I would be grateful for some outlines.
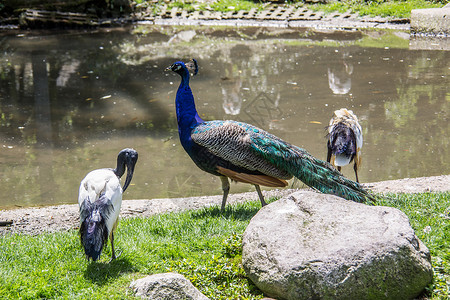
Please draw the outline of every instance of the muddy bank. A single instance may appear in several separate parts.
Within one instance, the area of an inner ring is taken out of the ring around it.
[[[11,210],[0,210],[0,222],[7,221],[12,221],[11,226],[0,226],[0,234],[11,233],[37,234],[47,232],[65,231],[78,228],[79,220],[77,203],[70,205],[63,205],[44,207],[23,208]],[[205,207],[215,205],[220,206],[222,197],[220,194],[216,196],[210,196],[183,198],[155,199],[129,200],[124,200],[122,205],[121,214],[121,218],[140,217],[147,217],[155,214],[169,212],[174,212]],[[444,175],[431,177],[411,178],[366,184],[364,185],[378,193],[414,193],[450,191],[450,175]],[[250,200],[259,202],[256,191],[247,193],[229,195],[227,203],[235,203],[244,202]],[[266,198],[274,196],[283,197],[293,192],[293,189],[277,190],[263,191]]]

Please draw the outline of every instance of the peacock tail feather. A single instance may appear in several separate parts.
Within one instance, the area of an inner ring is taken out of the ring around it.
[[[354,201],[363,202],[367,199],[372,199],[371,195],[357,183],[345,178],[328,163],[314,157],[302,148],[292,145],[265,131],[249,124],[233,121],[209,121],[198,125],[192,130],[191,137],[193,142],[206,148],[216,156],[248,170],[260,172],[270,177],[274,177],[284,181],[295,176],[310,187],[322,192],[336,195]],[[231,178],[230,173],[220,173]],[[245,180],[236,180],[243,182]],[[277,186],[285,186],[281,184]],[[258,184],[267,185],[262,183]]]

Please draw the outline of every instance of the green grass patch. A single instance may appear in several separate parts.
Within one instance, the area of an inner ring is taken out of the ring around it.
[[[127,288],[132,280],[151,274],[173,271],[184,275],[207,296],[213,299],[260,299],[264,296],[246,277],[241,264],[242,235],[251,218],[256,214],[260,207],[259,200],[242,204],[228,205],[223,214],[217,206],[194,211],[158,215],[144,219],[139,218],[123,220],[119,224],[115,241],[116,251],[121,253],[117,260],[108,263],[110,255],[110,245],[105,249],[99,262],[88,262],[84,257],[77,232],[73,231],[33,236],[15,234],[0,236],[0,294],[2,299],[34,299],[38,298],[87,299],[133,299],[132,292]],[[446,299],[449,293],[450,273],[450,193],[426,193],[417,195],[393,195],[379,204],[396,207],[406,213],[409,217],[418,237],[427,245],[431,252],[435,275],[435,280],[429,288],[430,299]]]
[[[381,0],[349,0],[347,1],[330,1],[330,3],[305,4],[301,1],[287,1],[287,3],[294,6],[305,5],[309,8],[316,11],[322,11],[326,13],[351,11],[353,13],[357,13],[362,16],[368,15],[373,16],[404,18],[409,18],[411,9],[443,7],[449,1],[443,0],[410,0],[406,1],[398,0],[391,1]],[[190,0],[184,1],[180,0],[172,1],[165,1],[161,0],[157,1],[135,0],[139,7],[152,7],[155,12],[160,11],[162,5],[166,5],[170,9],[176,7],[191,12],[195,10],[200,11],[208,10],[221,12],[236,11],[249,11],[252,9],[262,10],[271,2],[267,1],[230,0],[209,1],[209,2]]]
[[[116,253],[122,252],[118,259],[110,263],[110,245],[105,249],[99,262],[89,262],[85,259],[78,235],[76,231],[31,236],[14,234],[0,237],[0,294],[2,299],[34,299],[38,298],[89,299],[121,299],[132,298],[131,291],[127,288],[132,280],[151,274],[173,271],[183,274],[206,295],[212,299],[260,299],[263,295],[247,279],[241,266],[241,237],[252,216],[260,209],[260,202],[256,202],[227,206],[224,214],[216,207],[181,213],[163,214],[144,219],[140,218],[123,220],[119,224],[115,238]]]
[[[361,16],[376,16],[402,18],[409,18],[412,9],[431,8],[441,7],[445,4],[433,1],[421,0],[395,1],[376,0],[372,1],[356,0],[351,0],[347,1],[336,1],[326,4],[314,4],[306,6],[309,8],[316,11],[322,11],[326,13],[337,12],[343,13],[349,11],[353,13],[357,13]]]
[[[135,2],[142,7],[153,7],[155,11],[159,11],[162,5],[166,5],[169,10],[175,7],[189,12],[198,11],[214,11],[221,12],[238,11],[242,10],[245,11],[249,11],[252,9],[262,10],[266,5],[262,2],[257,1],[239,0],[231,0],[203,1],[194,1],[196,0],[188,1],[179,0],[173,1],[166,1],[160,0],[155,3],[155,1],[136,0]]]
[[[216,1],[211,4],[211,8],[215,11],[223,12],[234,11],[241,11],[239,10],[249,11],[252,9],[262,10],[264,6],[261,2],[254,1],[238,0],[220,0]]]

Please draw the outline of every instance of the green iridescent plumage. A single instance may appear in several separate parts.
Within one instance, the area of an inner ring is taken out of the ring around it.
[[[259,171],[267,175],[286,180],[295,176],[308,186],[324,193],[333,194],[354,201],[363,202],[367,199],[374,199],[371,195],[357,183],[344,177],[328,163],[314,157],[302,148],[292,145],[269,133],[254,126],[245,123],[232,121],[209,121],[198,125],[194,128],[191,135],[192,141],[206,148],[219,157],[241,167],[254,171]]]

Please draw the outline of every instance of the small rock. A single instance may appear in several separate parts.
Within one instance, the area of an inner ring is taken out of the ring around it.
[[[183,275],[175,273],[163,273],[148,276],[134,281],[130,284],[130,288],[135,292],[135,295],[145,299],[158,300],[205,300],[209,299],[193,286],[191,282],[184,277]]]
[[[419,295],[431,281],[433,275],[430,254],[427,248],[416,236],[405,214],[394,208],[360,204],[334,196],[305,191],[295,193],[262,208],[252,219],[243,236],[243,266],[248,276],[265,294],[278,299],[411,299]]]

